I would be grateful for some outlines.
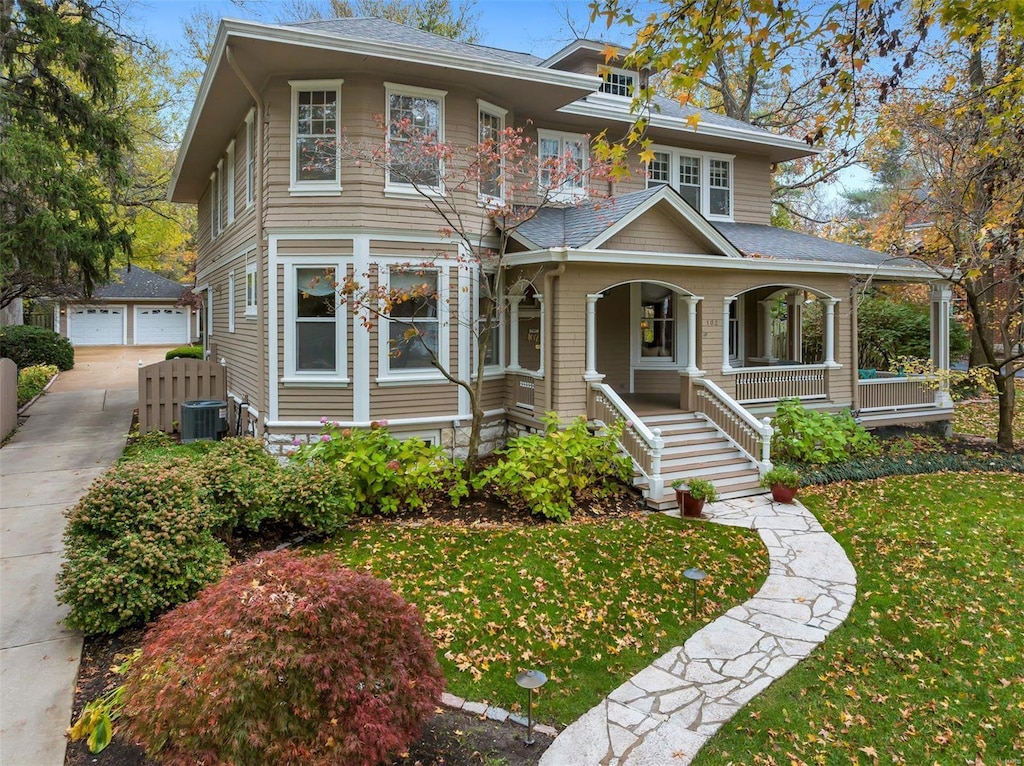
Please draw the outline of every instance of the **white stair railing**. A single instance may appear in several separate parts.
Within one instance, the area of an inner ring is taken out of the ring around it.
[[[648,481],[648,492],[650,497],[660,497],[664,490],[664,481],[661,475],[661,464],[664,442],[659,428],[649,429],[614,391],[608,385],[598,382],[591,382],[588,400],[588,416],[592,419],[609,425],[620,419],[626,424],[619,440],[620,445],[631,457],[634,463]]]
[[[763,475],[766,471],[771,469],[770,452],[773,430],[768,417],[760,421],[713,382],[705,378],[695,378],[697,411],[706,417],[758,466],[759,472]]]

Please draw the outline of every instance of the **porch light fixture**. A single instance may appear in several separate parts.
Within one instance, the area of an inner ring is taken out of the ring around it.
[[[533,737],[532,705],[533,691],[543,685],[547,680],[546,674],[538,670],[526,670],[518,673],[515,680],[518,686],[528,690],[528,729],[527,738],[524,743],[527,745],[532,745],[536,743]]]
[[[702,569],[692,567],[684,571],[683,575],[693,583],[693,603],[692,610],[694,619],[697,617],[697,584],[708,576]]]

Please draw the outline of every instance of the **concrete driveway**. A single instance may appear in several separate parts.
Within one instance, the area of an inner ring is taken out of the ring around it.
[[[63,766],[65,753],[64,729],[68,727],[82,644],[81,635],[60,625],[67,610],[56,603],[54,582],[61,563],[64,513],[122,453],[137,400],[138,366],[162,360],[169,347],[77,347],[75,369],[61,374],[48,391],[27,410],[27,420],[0,452],[0,577],[3,583],[0,616],[0,761],[3,766]]]

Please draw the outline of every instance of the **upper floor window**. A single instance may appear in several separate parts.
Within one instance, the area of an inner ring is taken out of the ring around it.
[[[211,239],[215,239],[219,235],[221,227],[221,206],[220,167],[218,163],[218,169],[213,172],[210,177],[211,212],[210,217],[210,227]]]
[[[226,207],[226,225],[233,223],[235,216],[236,171],[235,158],[235,140],[233,139],[228,146],[226,155],[227,159],[226,173],[224,178]]]
[[[255,109],[251,109],[248,114],[245,121],[246,127],[246,208],[254,204],[255,194],[256,146]]]
[[[340,191],[340,94],[341,80],[326,81],[291,81],[292,93],[291,147],[291,193],[336,193]]]
[[[634,73],[619,69],[607,68],[601,72],[602,82],[600,89],[601,93],[612,95],[632,98],[634,94],[636,85],[636,76]]]
[[[589,162],[589,144],[585,135],[542,130],[538,130],[539,176],[540,192],[551,195],[554,200],[569,200],[586,195],[586,174]]]
[[[503,145],[506,110],[478,99],[479,139],[481,155],[480,164],[479,195],[483,200],[501,202],[504,198],[504,158]]]
[[[387,119],[386,138],[390,155],[385,186],[411,189],[417,187],[440,191],[443,186],[443,168],[441,160],[437,153],[430,150],[444,142],[444,91],[385,83],[387,91]]]
[[[708,218],[732,220],[733,210],[733,191],[732,156],[662,148],[654,150],[654,158],[648,165],[648,187],[661,184],[672,185],[689,204]]]

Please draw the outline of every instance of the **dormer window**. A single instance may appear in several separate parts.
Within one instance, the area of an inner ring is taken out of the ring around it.
[[[631,98],[634,96],[636,85],[636,74],[625,70],[613,68],[602,68],[601,74],[602,82],[599,92],[611,95]]]

